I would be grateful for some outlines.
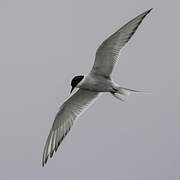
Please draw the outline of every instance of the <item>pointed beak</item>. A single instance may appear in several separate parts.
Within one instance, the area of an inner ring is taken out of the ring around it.
[[[71,94],[74,89],[74,87],[72,87],[70,93]]]

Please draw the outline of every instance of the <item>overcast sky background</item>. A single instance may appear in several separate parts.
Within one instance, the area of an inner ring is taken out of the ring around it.
[[[17,179],[24,179],[28,180],[37,179],[47,180],[51,179],[84,180],[166,180],[180,180],[180,79],[179,38],[180,27],[179,14],[179,1],[153,0],[149,1],[141,0],[100,0],[75,0],[60,0],[0,0],[0,140],[1,144],[0,153],[0,179],[6,180]],[[72,130],[65,139],[55,155],[48,162],[44,169],[41,165],[42,153],[47,136],[59,107],[69,95],[71,78],[76,75],[88,73],[93,64],[96,50],[100,43],[124,24],[136,16],[153,7],[154,9],[145,19],[121,53],[120,59],[116,66],[113,76],[114,80],[122,86],[135,89],[152,91],[152,95],[131,95],[124,104],[108,94],[101,96],[91,108],[79,118]]]

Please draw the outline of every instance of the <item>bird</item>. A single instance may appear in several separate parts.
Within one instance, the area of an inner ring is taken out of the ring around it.
[[[92,68],[90,72],[86,75],[79,75],[74,77],[71,82],[71,87],[70,95],[76,87],[78,90],[67,99],[60,107],[59,111],[56,115],[45,144],[43,153],[42,162],[42,167],[46,164],[49,157],[52,157],[54,152],[56,152],[59,146],[70,130],[74,122],[85,110],[89,108],[92,103],[98,98],[100,94],[105,93],[110,93],[116,98],[120,100],[124,101],[126,97],[133,93],[140,93],[144,91],[139,91],[122,87],[120,86],[112,80],[111,75],[114,67],[116,63],[119,58],[120,51],[124,46],[130,39],[136,31],[138,27],[146,16],[152,9],[152,8],[148,10],[137,16],[119,29],[113,34],[104,41],[102,43],[98,48],[96,52],[95,60]]]

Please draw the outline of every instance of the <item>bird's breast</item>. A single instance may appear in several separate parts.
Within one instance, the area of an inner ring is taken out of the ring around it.
[[[87,89],[92,91],[103,92],[108,92],[112,91],[112,81],[110,80],[105,79],[101,78],[99,78],[87,77],[82,83],[79,88]]]

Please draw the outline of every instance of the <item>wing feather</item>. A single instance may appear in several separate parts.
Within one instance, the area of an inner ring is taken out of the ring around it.
[[[56,116],[46,142],[44,149],[42,161],[42,165],[44,166],[44,165],[47,161],[49,156],[52,157],[55,150],[55,153],[64,138],[70,130],[73,124],[74,120],[84,112],[97,97],[99,93],[82,89],[80,89],[75,93],[70,97],[70,98],[66,100],[62,106],[61,106],[59,111]]]
[[[122,47],[126,44],[135,32],[142,21],[145,17],[152,9],[149,10],[141,14],[130,21],[113,34],[101,44],[97,50],[96,55],[95,61],[92,69],[91,72],[92,73],[106,77],[109,77],[113,70],[115,64],[119,56],[120,51]]]

